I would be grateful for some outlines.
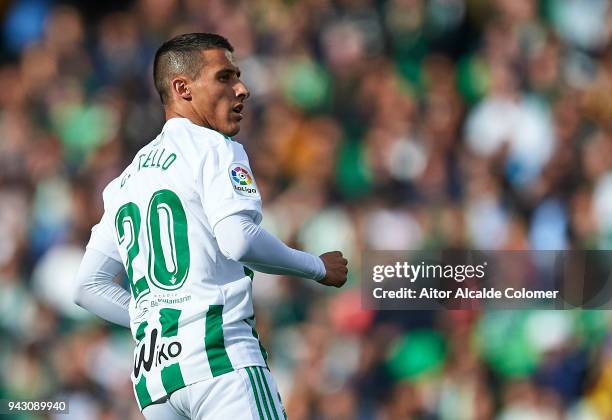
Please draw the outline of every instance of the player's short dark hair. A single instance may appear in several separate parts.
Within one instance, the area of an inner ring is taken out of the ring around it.
[[[162,44],[155,54],[153,69],[153,74],[155,87],[160,96],[162,103],[166,104],[171,97],[169,94],[169,85],[172,78],[181,74],[186,75],[193,79],[197,78],[204,64],[204,61],[200,53],[202,50],[217,49],[225,49],[231,52],[235,50],[226,38],[217,34],[209,33],[189,33],[176,36]]]

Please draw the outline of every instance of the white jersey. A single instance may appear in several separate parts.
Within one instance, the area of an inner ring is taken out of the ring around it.
[[[141,408],[187,385],[247,366],[266,366],[265,353],[259,342],[254,326],[254,315],[252,301],[252,272],[241,264],[227,258],[221,253],[213,233],[214,226],[225,217],[240,212],[249,212],[257,224],[261,221],[261,205],[260,196],[243,146],[217,132],[197,125],[182,117],[168,120],[159,136],[140,150],[130,165],[103,190],[104,214],[100,223],[93,228],[88,248],[96,249],[124,263],[131,287],[130,316],[131,330],[136,342],[132,378],[137,399]]]

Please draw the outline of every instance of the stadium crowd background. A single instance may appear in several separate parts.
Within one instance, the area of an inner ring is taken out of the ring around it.
[[[91,228],[102,215],[101,190],[161,128],[163,120],[159,99],[152,86],[151,60],[160,43],[178,33],[204,31],[223,33],[234,45],[244,79],[252,92],[239,140],[246,146],[264,201],[264,225],[288,243],[316,253],[340,248],[350,258],[350,286],[337,292],[305,281],[255,275],[257,322],[290,419],[612,419],[612,336],[608,311],[506,311],[373,312],[360,309],[359,264],[362,249],[606,249],[612,244],[612,13],[608,0],[306,0],[302,1],[154,0],[95,2],[26,0],[1,2],[0,135],[0,398],[69,397],[70,419],[140,419],[130,384],[132,342],[128,331],[99,321],[71,303],[71,284]]]

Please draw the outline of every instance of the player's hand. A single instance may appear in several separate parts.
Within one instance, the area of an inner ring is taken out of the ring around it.
[[[347,266],[348,262],[339,250],[322,254],[320,257],[324,264],[326,271],[325,277],[318,282],[328,286],[333,286],[338,288],[344,285],[347,280],[347,274],[348,270]]]

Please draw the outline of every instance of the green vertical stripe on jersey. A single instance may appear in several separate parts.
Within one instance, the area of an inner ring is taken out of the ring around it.
[[[143,375],[139,381],[135,386],[136,395],[138,399],[138,402],[141,408],[141,409],[152,403],[150,395],[147,389],[146,379]]]
[[[245,275],[247,275],[252,281],[254,277],[254,272],[252,270],[245,266],[243,266]]]
[[[254,369],[253,367],[254,375],[255,377],[258,385],[258,389],[260,394],[262,397],[263,404],[268,418],[272,419],[269,409],[268,403],[266,397],[264,393],[263,387],[259,374],[259,370],[258,372],[257,367],[255,367]]]
[[[249,377],[250,382],[253,393],[258,411],[260,419],[260,420],[264,420],[264,416],[263,415],[259,398],[256,386],[254,381],[252,371],[251,373],[251,368],[247,367],[245,369]]]
[[[264,362],[267,364],[268,355],[263,345],[262,344],[255,327],[255,317],[254,315],[245,320],[245,321],[251,328],[253,337],[257,339]],[[248,321],[250,320],[251,322]]]
[[[279,403],[281,407],[284,419],[285,420],[287,420],[287,417],[285,409],[281,398],[280,393],[277,392],[277,395]]]
[[[260,350],[261,353],[265,363],[267,364],[268,355],[266,351],[258,337],[258,335],[254,327],[253,329],[254,337],[258,339],[259,346]]]
[[[141,341],[145,336],[145,330],[148,325],[148,323],[147,321],[143,321],[138,327],[136,333],[136,339],[137,341]]]
[[[276,410],[276,405],[272,397],[263,368],[259,367],[256,369],[258,369],[265,387],[266,393],[270,402],[270,404],[275,420],[279,420]]]
[[[161,377],[162,383],[167,394],[171,393],[178,389],[185,387],[185,383],[182,374],[179,363],[175,363],[163,368],[161,371]]]
[[[222,326],[223,324],[222,314],[223,310],[223,305],[210,305],[206,315],[205,347],[209,364],[213,377],[229,372],[234,371],[225,348],[223,330]]]
[[[181,310],[169,308],[163,308],[159,310],[160,318],[160,322],[162,327],[161,336],[164,337],[172,337],[177,335],[178,327],[178,322],[181,312]]]

